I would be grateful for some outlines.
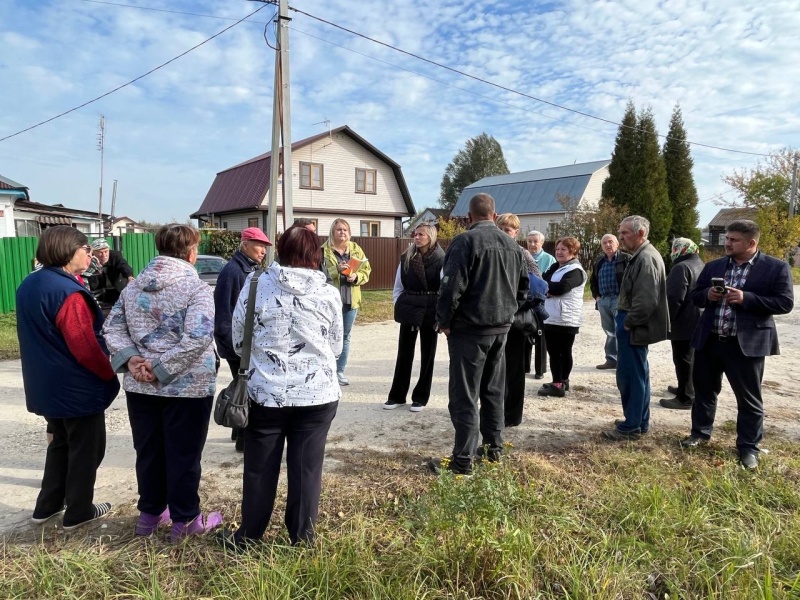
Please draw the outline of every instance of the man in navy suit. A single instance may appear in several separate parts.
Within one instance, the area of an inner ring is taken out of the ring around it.
[[[690,435],[681,442],[682,447],[690,448],[707,443],[712,434],[718,396],[724,372],[737,400],[737,447],[741,464],[749,470],[758,466],[759,443],[763,436],[764,411],[761,390],[765,356],[779,354],[779,345],[773,315],[790,313],[794,303],[791,274],[787,264],[758,250],[760,229],[755,222],[748,220],[733,221],[726,229],[725,248],[727,256],[710,262],[704,267],[691,294],[692,303],[705,309],[693,335],[692,345],[695,349],[693,379],[695,390],[695,402],[692,408],[692,427]],[[711,278],[722,278],[723,286],[714,285]]]

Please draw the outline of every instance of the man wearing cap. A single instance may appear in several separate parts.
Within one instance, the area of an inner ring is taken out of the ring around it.
[[[119,251],[111,250],[106,239],[100,238],[91,243],[92,257],[90,267],[83,274],[83,278],[88,284],[89,288],[104,310],[107,313],[119,297],[121,290],[130,282],[134,280],[133,270]]]
[[[267,246],[273,245],[262,230],[256,227],[250,227],[242,230],[240,249],[235,252],[219,274],[214,292],[215,308],[215,322],[214,333],[218,354],[228,362],[234,381],[238,376],[240,358],[233,348],[232,335],[232,314],[248,274],[256,270],[265,258]],[[231,436],[236,442],[236,450],[240,452],[244,451],[244,437],[239,430],[234,429]]]

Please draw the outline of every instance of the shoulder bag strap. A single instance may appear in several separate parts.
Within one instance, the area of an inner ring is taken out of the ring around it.
[[[256,270],[251,278],[244,327],[244,331],[239,373],[240,376],[245,375],[249,369],[254,322],[255,302],[258,279],[264,270]]]

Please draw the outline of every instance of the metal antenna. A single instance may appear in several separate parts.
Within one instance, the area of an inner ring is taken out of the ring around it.
[[[314,123],[311,125],[324,124],[329,130],[329,135],[331,135],[331,126],[330,128],[331,121],[325,117],[324,120],[316,123]]]
[[[103,203],[103,180],[104,158],[105,119],[103,114],[100,114],[97,138],[97,147],[100,152],[100,175],[99,198],[98,218],[100,222],[100,235],[102,235],[104,227],[103,226],[102,207]]]

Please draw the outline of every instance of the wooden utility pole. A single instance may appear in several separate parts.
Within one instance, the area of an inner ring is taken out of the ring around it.
[[[276,34],[277,44],[275,58],[271,159],[270,164],[270,183],[268,193],[268,214],[267,235],[273,244],[277,236],[277,226],[278,184],[280,180],[283,203],[283,230],[289,227],[293,222],[291,150],[289,45],[288,26],[290,19],[288,15],[288,0],[280,0],[276,24]],[[274,245],[267,249],[267,265],[274,261]],[[281,153],[281,140],[283,145],[283,150]],[[282,166],[282,172],[278,169]]]

